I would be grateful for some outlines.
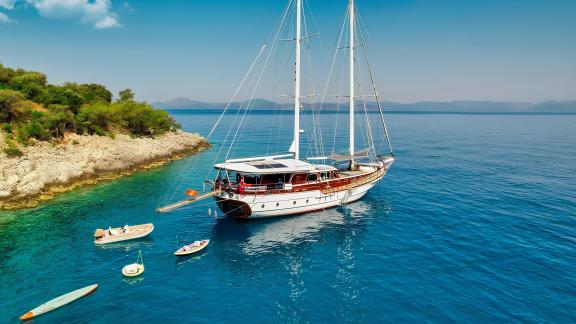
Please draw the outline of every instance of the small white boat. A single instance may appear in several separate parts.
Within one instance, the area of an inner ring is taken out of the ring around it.
[[[96,283],[92,285],[88,286],[68,293],[55,298],[37,307],[21,316],[20,320],[24,321],[51,311],[63,306],[85,296],[86,296],[96,290],[98,286]]]
[[[189,255],[195,253],[196,253],[202,250],[209,244],[209,240],[201,240],[199,241],[195,241],[195,242],[184,246],[174,252],[174,255],[179,256]]]
[[[118,228],[110,228],[106,230],[101,229],[97,229],[94,234],[95,239],[94,244],[104,244],[117,242],[141,238],[146,236],[150,234],[154,229],[154,225],[150,223],[146,224],[130,226],[126,225],[126,226]]]
[[[141,275],[144,271],[144,265],[141,253],[141,251],[139,251],[137,262],[132,264],[127,265],[122,268],[122,274],[127,277],[135,277]]]

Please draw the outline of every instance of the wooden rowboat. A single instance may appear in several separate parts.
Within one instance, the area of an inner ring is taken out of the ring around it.
[[[182,256],[189,255],[195,253],[196,253],[202,250],[209,244],[209,240],[203,240],[199,241],[195,241],[194,243],[186,245],[174,252],[174,255],[178,256]]]
[[[113,228],[105,230],[99,229],[96,230],[94,235],[95,239],[94,244],[104,244],[136,239],[144,237],[150,234],[154,230],[154,226],[150,223],[151,224],[144,224],[140,225],[128,226],[128,231],[124,232],[122,228]]]
[[[38,316],[56,309],[74,301],[87,295],[91,293],[97,289],[98,285],[94,284],[68,293],[55,298],[37,307],[21,316],[20,319],[22,321]]]

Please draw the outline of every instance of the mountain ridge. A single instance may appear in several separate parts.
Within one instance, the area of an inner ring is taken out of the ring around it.
[[[380,102],[383,110],[399,112],[451,112],[474,113],[576,113],[576,100],[552,100],[536,103],[518,102],[467,100],[458,100],[454,101],[424,101],[412,103],[402,103],[387,101]],[[155,102],[151,104],[153,107],[163,109],[213,109],[217,110],[226,107],[227,103],[207,102],[190,99],[186,97],[179,97],[165,102]],[[264,99],[259,98],[251,100],[251,107],[256,110],[271,109],[293,109],[293,103],[279,103]],[[342,103],[333,103],[329,102],[323,104],[323,110],[336,110],[339,105],[341,109],[348,104]],[[231,102],[230,107],[235,108],[246,105],[247,101]],[[375,102],[367,102],[367,109],[374,110],[377,106]],[[303,108],[311,108],[310,104],[304,103]]]

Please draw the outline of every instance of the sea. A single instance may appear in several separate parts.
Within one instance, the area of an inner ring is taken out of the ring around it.
[[[235,136],[234,154],[250,156],[289,149],[291,141],[291,122],[267,111],[252,114],[240,133],[233,128],[235,114],[225,114],[210,140],[214,146],[206,152],[123,178],[89,186],[61,195],[30,210],[0,211],[0,323],[17,323],[20,315],[61,294],[96,283],[100,286],[93,294],[35,319],[33,323],[123,323],[146,322],[181,323],[433,323],[539,322],[576,323],[576,115],[466,114],[396,113],[386,115],[396,160],[386,176],[359,202],[324,211],[275,219],[238,221],[220,213],[211,199],[172,213],[160,214],[154,210],[165,203],[182,199],[187,187],[202,191],[202,182],[210,174],[217,152],[228,152],[225,143]],[[153,223],[156,229],[145,239],[102,246],[93,244],[94,229],[127,224]],[[220,115],[216,110],[180,110],[171,112],[186,131],[207,135]],[[201,239],[210,239],[210,245],[200,254],[183,258],[172,255],[179,246]],[[145,273],[137,279],[125,279],[120,272],[123,266],[135,262],[140,250],[145,264]],[[346,146],[347,132],[324,133],[325,151]],[[346,126],[346,116],[329,113],[319,115],[324,124]],[[302,148],[302,153],[316,150],[308,141]],[[378,114],[367,114],[370,121],[378,123]],[[306,129],[302,136],[312,138]]]

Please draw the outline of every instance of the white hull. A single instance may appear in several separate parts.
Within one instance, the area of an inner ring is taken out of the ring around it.
[[[331,208],[361,199],[381,178],[372,182],[350,189],[327,194],[323,194],[320,190],[315,190],[300,192],[278,194],[262,195],[245,194],[245,195],[223,193],[217,197],[223,199],[230,199],[246,203],[250,207],[251,215],[247,218],[264,218],[299,214]]]

